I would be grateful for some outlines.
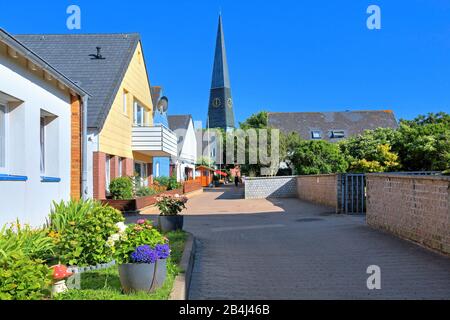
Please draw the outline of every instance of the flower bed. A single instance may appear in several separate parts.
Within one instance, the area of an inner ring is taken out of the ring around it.
[[[81,274],[81,289],[71,290],[55,297],[56,300],[164,300],[168,300],[174,283],[175,278],[180,272],[179,266],[187,237],[187,234],[181,231],[169,233],[166,235],[169,240],[171,250],[171,254],[167,262],[167,277],[163,286],[159,289],[152,293],[141,292],[128,294],[123,294],[120,282],[119,275],[118,266],[116,265],[104,270],[96,270]]]
[[[157,198],[161,195],[160,194],[148,196],[140,197],[129,200],[111,200],[113,199],[102,200],[102,204],[107,204],[116,209],[123,212],[136,212],[153,205],[157,203]],[[177,190],[165,191],[162,193],[172,195],[181,194],[185,193],[183,189],[175,189]]]

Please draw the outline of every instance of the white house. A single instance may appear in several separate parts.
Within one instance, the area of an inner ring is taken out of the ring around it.
[[[169,127],[176,134],[178,141],[178,153],[177,157],[172,157],[171,161],[172,165],[172,170],[175,170],[179,182],[183,181],[195,179],[195,170],[197,162],[197,139],[193,121],[191,115],[175,115],[171,116],[168,116]]]
[[[82,89],[4,30],[0,29],[0,225],[18,220],[36,226],[44,224],[51,207],[52,201],[59,201],[81,196],[82,165],[82,99],[88,95]]]

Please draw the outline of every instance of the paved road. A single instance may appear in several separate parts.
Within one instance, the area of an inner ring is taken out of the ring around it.
[[[330,208],[310,204],[295,199],[275,200],[242,200],[242,190],[233,187],[206,192],[190,201],[184,228],[196,235],[198,247],[190,292],[190,299],[378,299],[450,299],[450,259],[429,251],[411,243],[367,227],[363,217],[335,215]],[[381,269],[381,290],[368,290],[366,284],[369,275],[365,272],[370,265],[378,265]]]

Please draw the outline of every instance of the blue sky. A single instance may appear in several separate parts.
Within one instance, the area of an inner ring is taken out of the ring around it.
[[[11,33],[72,33],[66,27],[66,7],[71,4],[80,5],[82,12],[82,33],[125,32],[141,32],[151,85],[162,85],[170,100],[170,113],[175,114],[191,113],[195,119],[205,121],[207,112],[217,26],[218,12],[222,9],[231,81],[237,121],[242,121],[251,114],[260,110],[275,111],[332,111],[376,109],[393,109],[398,118],[412,118],[419,114],[442,111],[450,112],[450,0],[376,0],[260,1],[249,0],[241,1],[196,0],[188,1],[132,1],[43,0],[24,5],[23,2],[4,1],[0,13],[0,26]],[[380,5],[382,15],[382,30],[367,30],[367,7],[372,4]]]

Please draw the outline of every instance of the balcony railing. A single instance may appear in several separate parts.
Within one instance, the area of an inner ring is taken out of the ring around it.
[[[153,126],[134,126],[132,133],[132,150],[141,152],[148,155],[156,157],[168,157],[177,155],[177,138],[174,132],[162,125],[157,125]]]

